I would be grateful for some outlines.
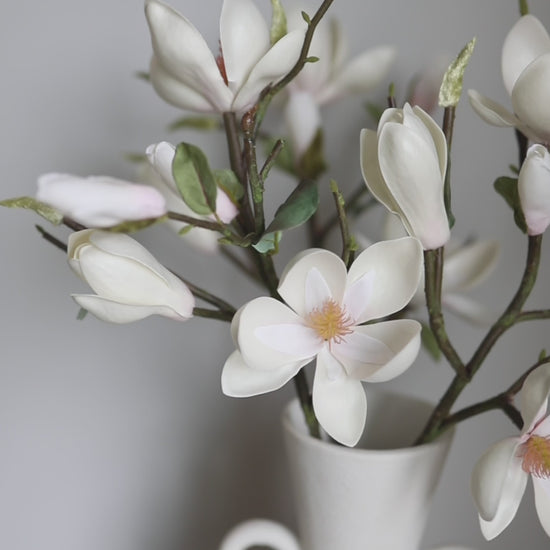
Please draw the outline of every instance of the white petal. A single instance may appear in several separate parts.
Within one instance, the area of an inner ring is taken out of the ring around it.
[[[225,111],[230,104],[233,95],[224,82],[213,55],[204,39],[192,23],[169,6],[156,0],[146,0],[145,11],[151,34],[152,44],[156,59],[166,73],[182,84],[203,96],[220,111]]]
[[[199,91],[196,90],[176,78],[163,67],[157,57],[153,56],[150,63],[150,67],[149,71],[151,83],[154,89],[160,97],[170,104],[177,107],[197,112],[203,112],[208,113],[228,110],[232,98],[228,97],[226,102],[212,102]]]
[[[533,482],[536,511],[541,525],[548,536],[550,536],[550,485],[548,479],[540,479],[532,476]]]
[[[263,344],[267,347],[280,353],[290,355],[298,360],[309,360],[318,353],[323,343],[317,334],[314,329],[301,324],[291,323],[281,323],[279,324],[270,324],[257,327],[254,331],[254,336]]]
[[[268,50],[270,46],[270,35],[266,22],[253,0],[224,0],[220,18],[220,39],[225,68],[230,88],[236,91],[241,87],[253,67]]]
[[[348,287],[358,280],[366,273],[373,273],[373,280],[369,295],[363,298],[363,312],[355,320],[356,325],[369,320],[383,317],[400,310],[408,303],[414,294],[418,285],[422,271],[423,261],[422,248],[418,240],[410,237],[406,237],[395,240],[378,242],[368,248],[357,257],[350,268],[348,276]],[[357,312],[357,304],[349,307]],[[349,302],[346,296],[345,303]]]
[[[536,235],[543,233],[550,223],[550,155],[545,147],[541,145],[534,145],[529,148],[526,159],[521,168],[518,180],[518,191],[522,209],[524,213],[529,234]]]
[[[310,361],[314,354],[310,357],[303,359],[303,346],[297,354],[292,343],[286,351],[280,351],[274,348],[275,342],[267,344],[259,338],[257,332],[259,328],[280,325],[295,325],[298,330],[304,327],[303,320],[299,317],[289,308],[275,299],[267,297],[261,297],[253,300],[245,305],[240,311],[238,331],[238,344],[244,359],[251,367],[259,369],[276,369],[300,361],[304,364]]]
[[[236,112],[241,112],[252,107],[254,103],[258,100],[260,93],[270,84],[274,84],[281,80],[292,68],[295,64],[299,57],[304,38],[304,32],[297,30],[289,33],[276,42],[258,62],[253,68],[245,82],[237,94],[231,108]]]
[[[306,276],[305,293],[306,312],[310,313],[314,310],[320,307],[327,301],[332,299],[332,296],[330,288],[320,271],[314,267],[309,270]]]
[[[288,305],[299,315],[305,318],[310,311],[306,302],[306,282],[311,269],[317,269],[327,284],[332,297],[339,305],[342,301],[345,288],[347,272],[344,263],[336,254],[324,249],[307,249],[295,256],[287,265],[281,276],[278,292]]]
[[[244,361],[239,351],[234,351],[225,362],[222,373],[221,380],[222,390],[224,394],[232,397],[247,397],[262,394],[279,389],[287,382],[300,370],[301,366],[299,363],[286,366],[273,370],[254,369],[247,365]]]
[[[450,235],[449,227],[443,197],[443,177],[440,170],[440,161],[433,151],[417,133],[402,124],[386,123],[380,132],[379,143],[379,155],[380,169],[388,188],[412,231],[412,235],[418,238],[426,249],[435,249],[446,243]]]
[[[175,146],[167,142],[159,142],[159,143],[148,146],[146,150],[146,155],[149,163],[160,177],[166,186],[174,195],[179,196],[176,184],[173,177],[172,166],[175,154]]]
[[[499,127],[511,127],[518,126],[520,123],[518,119],[510,112],[500,104],[481,94],[475,90],[468,90],[468,97],[470,104],[476,113],[487,123]]]
[[[386,355],[386,359],[382,364],[378,362],[373,362],[367,353],[362,357],[350,354],[344,355],[341,351],[346,351],[344,346],[334,346],[334,353],[343,364],[346,370],[351,377],[373,383],[384,382],[392,379],[398,376],[408,369],[417,357],[420,347],[420,338],[421,326],[416,320],[394,320],[354,328],[355,331],[381,343],[390,352]],[[377,361],[384,358],[379,354]]]
[[[486,539],[491,540],[501,533],[512,521],[517,511],[527,483],[528,474],[523,471],[521,464],[521,458],[517,456],[518,438],[508,438],[497,443],[490,447],[478,461],[473,470],[471,482],[471,490],[479,512],[481,529]]]
[[[550,51],[550,38],[546,30],[540,21],[532,15],[525,15],[519,19],[509,32],[503,44],[501,61],[504,84],[509,94],[511,95],[513,87],[520,75],[527,66],[538,57],[543,54]]]
[[[320,424],[326,432],[338,442],[348,446],[355,446],[363,432],[367,411],[367,403],[365,394],[360,382],[344,376],[331,380],[327,374],[327,363],[330,363],[329,351],[325,349],[318,355],[313,387],[313,406],[315,414]]]
[[[550,364],[546,364],[539,367],[529,374],[524,383],[520,393],[521,414],[524,422],[523,434],[532,430],[535,425],[546,414],[548,398],[550,394]]]
[[[79,306],[90,312],[99,319],[106,322],[119,323],[126,323],[138,321],[152,315],[161,315],[175,320],[182,321],[189,319],[192,315],[192,310],[188,312],[178,312],[168,306],[162,305],[133,305],[120,303],[99,296],[76,294],[71,296]]]
[[[550,51],[534,60],[522,73],[516,82],[511,96],[513,109],[519,119],[538,137],[537,141],[542,141],[546,143],[550,141],[550,109],[548,105],[548,98],[550,94]]]
[[[362,323],[368,319],[369,305],[375,300],[374,291],[374,286],[377,275],[374,269],[371,269],[355,280],[354,280],[347,286],[342,305],[354,324],[358,324]]]
[[[329,85],[321,89],[317,97],[318,103],[323,104],[335,100],[348,94],[363,94],[369,92],[378,85],[385,79],[396,56],[396,51],[394,47],[382,46],[364,52],[350,61],[339,74],[335,74]]]
[[[477,285],[487,278],[494,269],[499,253],[499,242],[491,240],[477,241],[461,246],[451,253],[445,255],[442,288],[444,292],[464,291]]]
[[[443,306],[449,311],[467,321],[479,326],[490,327],[498,318],[499,314],[478,301],[458,294],[446,293],[442,295]]]
[[[309,147],[321,125],[321,117],[318,106],[311,94],[306,91],[296,90],[289,93],[288,101],[285,107],[285,121],[289,131],[290,138],[296,158],[300,158]]]

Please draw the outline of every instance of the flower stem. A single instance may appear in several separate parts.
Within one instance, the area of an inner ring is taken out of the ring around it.
[[[349,230],[349,226],[346,214],[344,199],[335,180],[331,180],[330,185],[337,212],[339,225],[342,238],[342,242],[343,248],[341,257],[343,261],[348,268],[353,261],[355,253],[355,244]]]
[[[312,400],[304,370],[302,368],[293,378],[298,398],[300,402],[303,411],[310,435],[315,438],[319,439],[320,437],[319,425],[313,410]]]
[[[523,16],[528,14],[529,13],[529,9],[527,0],[519,0],[519,5],[520,15]]]
[[[220,320],[228,322],[232,322],[233,315],[228,312],[224,311],[217,310],[213,310],[202,308],[195,307],[193,310],[193,315],[196,317],[200,317]]]

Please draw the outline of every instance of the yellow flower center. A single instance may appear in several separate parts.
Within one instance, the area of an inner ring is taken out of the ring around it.
[[[340,343],[343,341],[345,336],[352,333],[353,320],[346,312],[343,308],[332,299],[327,299],[322,306],[311,311],[307,317],[308,325],[315,330],[322,339],[326,341]]]
[[[538,478],[550,478],[550,437],[544,437],[537,435],[533,435],[525,442],[520,447],[519,452],[519,456],[523,458],[522,465],[523,470]]]

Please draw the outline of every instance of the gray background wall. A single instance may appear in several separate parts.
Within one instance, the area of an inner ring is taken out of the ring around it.
[[[90,317],[77,323],[77,308],[68,295],[85,288],[69,270],[61,253],[41,240],[33,225],[41,222],[34,214],[5,210],[0,215],[0,346],[0,547],[15,550],[138,550],[215,549],[227,528],[247,517],[266,516],[293,524],[278,423],[279,410],[293,395],[291,385],[276,393],[247,400],[232,400],[220,394],[220,368],[232,348],[227,325],[198,319],[182,325],[158,317],[128,326],[110,326]],[[4,4],[0,24],[0,60],[3,71],[0,100],[1,197],[34,194],[37,175],[51,170],[132,178],[134,168],[122,158],[125,151],[143,151],[148,144],[165,138],[206,144],[214,165],[224,166],[223,136],[207,137],[189,133],[168,135],[165,127],[179,115],[132,74],[147,67],[151,49],[140,0],[54,0],[36,3],[12,2]],[[389,0],[385,2],[337,0],[331,10],[349,31],[352,53],[382,43],[396,43],[400,54],[391,76],[402,92],[410,76],[431,60],[436,51],[455,53],[474,35],[479,39],[465,84],[509,105],[500,77],[500,46],[519,11],[515,0]],[[509,299],[521,274],[525,239],[515,228],[505,204],[492,192],[492,182],[516,157],[513,133],[485,126],[464,102],[459,108],[454,149],[454,208],[458,219],[454,234],[462,239],[474,235],[502,240],[503,249],[497,274],[476,292],[479,299],[499,310]],[[481,548],[516,549],[527,541],[531,549],[549,546],[535,516],[530,487],[513,525],[492,545],[483,541],[468,490],[470,470],[478,456],[495,440],[515,432],[511,424],[496,412],[460,426],[426,535],[426,546],[449,541]],[[140,237],[164,263],[239,305],[259,292],[238,282],[235,271],[218,258],[200,257],[164,228],[158,228]],[[463,395],[462,404],[490,396],[510,384],[547,343],[547,325],[541,323],[514,329],[494,350],[475,387]],[[326,110],[327,147],[332,177],[352,185],[358,178],[357,135],[364,122],[357,117],[363,98]],[[451,376],[447,368],[422,357],[403,377],[387,386],[432,398],[441,394]],[[216,44],[220,0],[198,2],[172,1]],[[468,357],[483,333],[449,317],[449,330],[460,352]],[[549,306],[548,261],[545,257],[535,298],[541,306]],[[550,27],[550,6],[547,0],[531,0],[531,10]],[[274,175],[272,182],[286,195],[290,183]],[[293,250],[290,238],[282,262]]]

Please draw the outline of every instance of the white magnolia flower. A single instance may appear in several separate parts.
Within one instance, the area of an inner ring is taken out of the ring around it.
[[[492,240],[481,240],[463,243],[455,242],[451,239],[445,248],[444,255],[441,300],[443,307],[454,314],[472,323],[489,326],[495,322],[496,314],[477,300],[468,297],[464,294],[485,281],[495,269],[500,250],[499,242]],[[406,234],[402,224],[397,216],[388,213],[384,226],[384,239],[391,239],[398,238]],[[410,303],[412,307],[425,307],[424,276],[423,272],[418,288]],[[363,238],[357,238],[360,243]]]
[[[319,107],[347,95],[368,93],[386,77],[396,56],[395,47],[382,46],[367,50],[348,61],[348,51],[347,42],[340,26],[335,20],[329,21],[323,18],[316,28],[308,55],[320,58],[316,63],[308,63],[288,86],[289,96],[285,111],[285,118],[297,156],[302,155],[311,143],[321,123]],[[299,10],[293,10],[287,17],[289,30],[300,29],[305,32],[307,25]]]
[[[108,227],[127,221],[160,217],[166,213],[166,206],[165,201],[161,194],[151,186],[135,184],[122,180],[104,176],[81,177],[69,174],[49,173],[39,177],[38,182],[37,200],[46,203],[77,222],[89,227]]]
[[[175,146],[167,142],[149,145],[146,151],[148,162],[142,171],[141,177],[144,181],[153,186],[162,194],[170,211],[194,217],[200,217],[189,208],[182,199],[172,174],[172,164],[175,153]],[[218,247],[218,240],[220,236],[217,232],[202,228],[196,227],[189,232],[184,234],[184,238],[193,246],[205,252],[215,252]],[[230,223],[238,213],[238,209],[223,190],[218,188],[216,199],[216,213],[222,222]],[[168,220],[168,224],[178,233],[189,224],[175,220]],[[215,218],[211,215],[210,220]]]
[[[501,62],[504,85],[511,98],[514,114],[498,103],[473,90],[468,91],[471,105],[481,118],[490,124],[502,127],[516,127],[530,139],[534,141],[546,143],[550,142],[550,107],[548,100],[550,93],[550,36],[540,21],[532,15],[525,15],[519,19],[509,32],[503,45]]]
[[[385,110],[380,120],[377,132],[365,128],[361,133],[361,166],[363,177],[370,191],[389,211],[398,215],[410,235],[419,239],[425,249],[434,249],[443,246],[448,240],[450,236],[449,224],[444,203],[444,181],[447,164],[447,145],[443,132],[430,116],[420,108],[405,104],[403,109],[391,108]]]
[[[521,206],[524,214],[529,235],[537,235],[543,233],[550,223],[550,155],[544,146],[536,144],[529,148],[518,178],[518,190]]]
[[[190,21],[169,6],[156,0],[146,0],[145,11],[152,39],[153,53],[150,69],[151,81],[158,94],[169,103],[181,108],[201,112],[242,112],[252,107],[265,87],[280,80],[294,65],[298,59],[304,40],[304,31],[297,30],[288,34],[271,46],[269,27],[253,0],[224,0],[220,20],[220,55],[215,57],[202,36]]]
[[[499,535],[512,521],[517,511],[529,477],[533,480],[536,510],[540,521],[546,533],[550,536],[550,418],[547,414],[547,403],[550,390],[550,363],[538,368],[528,376],[521,391],[521,414],[525,425],[519,437],[510,437],[495,444],[487,450],[474,467],[471,484],[473,496],[478,508],[480,524],[483,535],[489,540]]]
[[[143,246],[126,234],[112,233],[99,230],[84,230],[70,234],[68,245],[68,262],[73,271],[92,287],[96,295],[76,294],[72,297],[80,306],[102,320],[117,323],[133,322],[154,314],[162,315],[181,322],[191,317],[195,303],[194,297],[184,283],[156,260]]]
[[[359,255],[347,273],[343,261],[334,253],[321,249],[310,249],[298,254],[288,265],[282,275],[278,291],[286,304],[269,297],[256,298],[241,308],[235,317],[232,328],[234,339],[238,348],[226,361],[222,375],[222,387],[225,394],[237,397],[246,397],[276,390],[292,378],[304,366],[316,358],[316,367],[313,388],[313,407],[320,424],[334,439],[348,446],[356,444],[363,430],[367,411],[366,397],[360,381],[381,382],[394,378],[406,370],[416,358],[420,344],[420,324],[412,320],[394,320],[365,325],[367,321],[381,318],[400,310],[407,304],[416,289],[422,267],[422,250],[419,242],[413,238],[407,237],[399,240],[376,243]]]

